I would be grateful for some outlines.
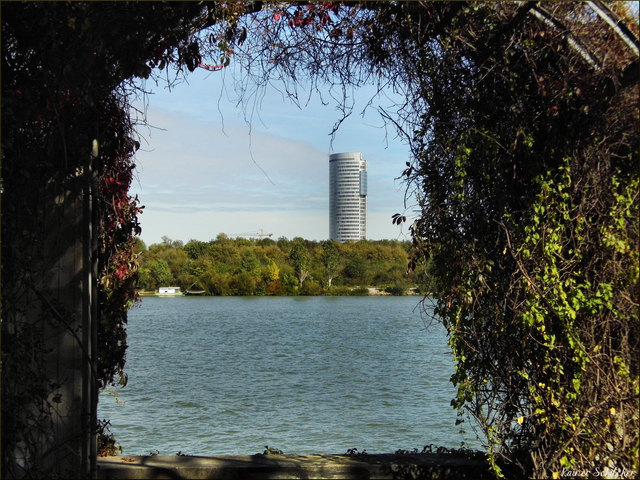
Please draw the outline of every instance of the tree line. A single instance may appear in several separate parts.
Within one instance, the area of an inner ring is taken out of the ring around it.
[[[186,244],[163,236],[163,242],[147,247],[139,238],[137,245],[140,255],[139,288],[144,291],[155,291],[162,286],[178,286],[184,291],[203,291],[209,295],[366,295],[370,286],[390,294],[399,295],[407,293],[410,288],[423,292],[426,286],[424,269],[408,272],[410,242],[394,240],[363,241],[344,243],[332,241],[311,241],[297,237],[291,240],[283,237],[276,240],[269,238],[256,239],[230,238],[222,233],[210,241],[189,240]]]

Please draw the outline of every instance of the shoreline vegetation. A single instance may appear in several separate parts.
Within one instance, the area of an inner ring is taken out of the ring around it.
[[[410,296],[414,296],[423,295],[415,288],[408,288],[401,293],[394,294],[383,289],[385,287],[355,287],[347,290],[343,288],[339,289],[335,288],[336,293],[332,292],[314,296],[391,296],[395,295]],[[173,294],[161,294],[157,291],[137,290],[138,297],[182,297],[191,296],[196,297],[209,296],[220,296],[218,295],[212,295],[205,293],[200,293],[194,294],[190,293],[180,292]],[[265,295],[251,295],[254,296],[267,296]]]
[[[137,238],[136,247],[140,262],[137,291],[140,296],[171,296],[195,293],[199,296],[345,296],[424,295],[430,290],[429,261],[424,261],[409,272],[408,268],[411,245],[409,241],[383,240],[340,243],[333,241],[310,241],[297,237],[291,240],[283,237],[276,240],[269,238],[231,238],[222,233],[209,242],[191,240],[186,243],[163,236],[162,243],[147,246]],[[179,287],[179,293],[166,295],[157,293],[161,287]]]

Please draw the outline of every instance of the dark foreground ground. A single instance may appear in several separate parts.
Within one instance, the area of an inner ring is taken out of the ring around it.
[[[202,457],[182,456],[121,456],[98,458],[98,479],[179,479],[183,478],[196,479],[334,479],[461,479],[491,478],[483,455],[467,455],[426,453],[418,454],[315,455],[255,455]]]

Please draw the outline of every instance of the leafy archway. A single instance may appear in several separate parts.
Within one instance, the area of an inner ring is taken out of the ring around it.
[[[115,382],[124,377],[126,309],[134,298],[136,267],[133,237],[137,230],[138,202],[127,195],[136,143],[128,109],[134,78],[153,76],[170,64],[184,72],[203,66],[216,69],[237,61],[245,68],[238,85],[246,91],[276,81],[295,99],[301,79],[310,80],[313,94],[333,96],[349,115],[349,89],[367,82],[403,94],[407,101],[381,113],[413,146],[404,176],[418,209],[397,215],[393,221],[411,220],[416,263],[429,264],[437,314],[447,327],[456,360],[457,409],[476,418],[487,441],[488,457],[499,475],[498,459],[533,476],[559,476],[562,471],[638,470],[638,141],[638,27],[623,4],[608,6],[598,2],[553,4],[380,2],[264,4],[260,2],[223,3],[133,4],[2,4],[2,109],[3,469],[14,476],[59,470],[60,438],[50,434],[67,379],[63,374],[53,381],[45,364],[64,347],[50,341],[60,332],[80,346],[88,384]],[[68,320],[80,314],[88,323],[77,326]],[[62,247],[73,239],[83,254]],[[98,278],[99,289],[91,303],[92,280]],[[52,287],[63,277],[68,288]],[[92,318],[98,332],[88,334]],[[64,468],[79,469],[74,459]]]

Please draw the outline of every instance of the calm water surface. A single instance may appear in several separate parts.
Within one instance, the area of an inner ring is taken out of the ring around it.
[[[101,393],[98,417],[111,419],[113,433],[124,448],[124,454],[175,454],[179,451],[193,455],[252,454],[262,452],[266,444],[289,453],[345,453],[348,448],[366,449],[370,453],[420,448],[428,444],[456,447],[464,440],[469,447],[479,447],[471,433],[463,438],[455,424],[456,415],[449,403],[455,392],[448,379],[454,370],[443,327],[423,316],[416,297],[147,297],[129,313],[127,367],[130,383],[116,395]]]

